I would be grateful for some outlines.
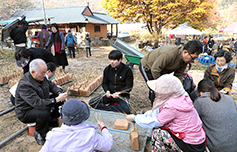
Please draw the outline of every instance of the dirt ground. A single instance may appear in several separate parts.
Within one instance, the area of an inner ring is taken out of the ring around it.
[[[77,52],[75,59],[68,59],[69,63],[69,67],[66,67],[66,72],[70,72],[76,74],[81,74],[87,70],[85,69],[95,69],[103,75],[103,70],[109,63],[107,56],[109,52],[114,48],[111,47],[101,47],[92,49],[92,56],[88,58],[86,56],[85,51],[79,51],[79,55]],[[131,92],[131,100],[133,109],[138,113],[142,110],[146,111],[152,108],[148,97],[148,90],[143,78],[139,71],[138,67],[136,64],[133,71],[134,77],[134,86]],[[40,150],[42,146],[38,146],[33,136],[31,136],[25,131],[2,146],[0,149],[1,152],[36,152]],[[8,137],[26,126],[26,125],[19,121],[15,115],[14,110],[0,117],[0,141],[4,140]],[[9,99],[10,95],[9,90],[5,85],[0,87],[0,112],[12,107],[12,106],[6,103]],[[190,70],[189,73],[194,79],[194,82],[197,84],[203,77],[203,70]],[[93,97],[97,95],[103,90],[101,86],[89,97],[73,97],[87,102]],[[15,61],[10,61],[6,62],[1,60],[0,61],[1,68],[5,68],[9,66],[13,67],[16,65],[9,63]],[[65,90],[74,83],[72,82],[62,86]],[[237,90],[234,86],[231,93],[236,94]],[[124,58],[122,62],[127,62]],[[70,96],[67,98],[71,98],[74,96]]]

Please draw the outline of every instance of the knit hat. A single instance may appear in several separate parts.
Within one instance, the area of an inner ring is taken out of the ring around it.
[[[147,81],[147,84],[151,90],[152,89],[155,93],[156,97],[153,104],[153,108],[152,109],[154,110],[162,106],[165,102],[171,98],[175,98],[183,95],[188,96],[188,94],[186,93],[180,80],[176,77],[171,74],[164,74],[156,80],[153,80]]]
[[[18,67],[22,67],[23,68],[29,64],[30,60],[30,55],[28,58],[22,57],[21,57],[17,60],[15,60],[15,62]]]
[[[76,125],[81,123],[88,119],[90,115],[90,111],[88,106],[84,101],[80,101],[80,100],[74,98],[70,98],[62,107],[61,116],[61,120],[64,124],[69,125]]]

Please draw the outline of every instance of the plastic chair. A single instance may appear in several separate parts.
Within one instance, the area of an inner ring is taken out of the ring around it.
[[[203,64],[205,65],[209,65],[210,63],[210,57],[204,57]]]
[[[202,63],[203,63],[204,58],[201,56],[199,58],[199,62]]]
[[[215,58],[211,56],[210,57],[210,63],[213,64],[215,63]]]

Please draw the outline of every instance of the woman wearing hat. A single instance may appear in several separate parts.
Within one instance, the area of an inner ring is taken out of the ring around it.
[[[212,81],[208,79],[204,79],[199,82],[198,86],[198,90],[200,97],[194,102],[194,106],[199,114],[200,117],[203,123],[203,128],[205,129],[207,137],[207,143],[208,149],[212,152],[237,152],[237,147],[236,149],[237,141],[237,135],[236,137],[237,129],[237,105],[233,99],[229,96],[224,94],[220,94],[217,90]]]
[[[70,98],[62,107],[61,112],[61,119],[63,123],[60,128],[53,128],[52,131],[48,132],[46,137],[46,141],[40,152],[66,151],[82,152],[83,151],[87,152],[91,152],[95,150],[102,151],[111,151],[113,144],[113,138],[106,127],[105,127],[103,122],[98,122],[98,126],[102,133],[102,136],[96,132],[96,127],[89,126],[83,122],[88,119],[90,115],[90,111],[88,105],[84,102],[74,98]]]
[[[160,77],[156,80],[152,80],[147,82],[150,88],[155,91],[156,98],[155,98],[152,110],[148,111],[144,114],[133,116],[135,115],[127,115],[126,119],[130,122],[135,121],[139,125],[146,128],[157,128],[153,130],[151,143],[152,151],[161,152],[161,151],[192,152],[203,152],[205,148],[205,142],[206,138],[205,136],[205,132],[202,127],[202,123],[197,112],[194,107],[193,103],[188,95],[185,91],[181,82],[178,78],[174,76],[169,74],[165,74]]]
[[[230,93],[232,88],[232,84],[235,78],[235,71],[234,69],[230,67],[228,63],[232,60],[231,54],[228,51],[224,50],[219,50],[214,56],[216,64],[208,66],[204,74],[204,78],[206,79],[210,79],[214,84],[215,86],[221,93],[228,94]]]
[[[65,66],[68,66],[68,63],[65,51],[65,48],[64,43],[65,45],[64,39],[64,35],[60,30],[59,32],[58,25],[56,23],[52,23],[54,24],[51,24],[51,29],[52,33],[49,38],[47,44],[44,46],[47,48],[52,45],[51,50],[52,54],[54,55],[56,60],[56,64],[59,66],[62,66],[63,71],[65,74]]]

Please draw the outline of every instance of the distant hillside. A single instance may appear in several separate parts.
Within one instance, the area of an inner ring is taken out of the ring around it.
[[[52,7],[69,6],[75,6],[86,5],[88,1],[89,3],[89,7],[90,7],[92,11],[97,12],[107,12],[102,8],[101,3],[102,0],[45,0],[45,7]],[[42,0],[28,0],[31,1],[34,5],[34,6],[38,8],[42,8]]]

